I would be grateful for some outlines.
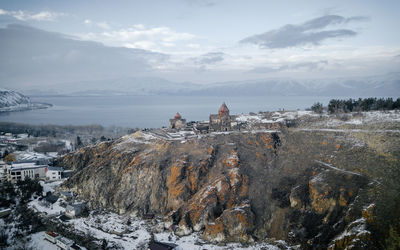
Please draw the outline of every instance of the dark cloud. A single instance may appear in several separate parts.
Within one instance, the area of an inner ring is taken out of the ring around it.
[[[287,70],[300,69],[302,68],[310,71],[312,70],[321,69],[324,65],[328,64],[328,61],[324,60],[319,60],[321,61],[311,62],[303,62],[301,63],[281,65],[281,66],[277,68],[265,67],[257,67],[247,72],[252,73],[258,73],[263,74],[270,73],[279,72]]]
[[[224,59],[225,54],[221,52],[212,52],[205,54],[197,58],[193,58],[194,62],[197,64],[205,65],[210,64],[215,64],[215,63],[223,61]]]
[[[357,16],[347,18],[337,15],[326,15],[311,20],[299,25],[295,25],[289,24],[275,30],[268,31],[264,33],[251,36],[240,41],[240,43],[249,43],[258,45],[262,48],[283,48],[309,44],[318,45],[321,41],[332,38],[348,37],[357,35],[357,32],[350,29],[325,29],[334,25],[341,25],[356,21],[365,21],[369,19],[367,17]]]
[[[152,62],[159,62],[168,59],[167,55],[140,49],[131,49],[119,47],[109,47],[97,42],[83,41],[62,34],[49,32],[27,26],[19,25],[9,25],[5,28],[0,28],[0,52],[2,56],[0,58],[0,80],[3,82],[13,82],[16,84],[22,84],[38,82],[45,82],[52,83],[81,80],[86,80],[101,79],[124,76],[134,76],[145,72],[149,72],[153,71]]]

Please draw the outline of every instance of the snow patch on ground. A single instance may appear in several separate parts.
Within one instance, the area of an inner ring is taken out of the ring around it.
[[[335,240],[339,240],[352,235],[359,236],[363,234],[369,234],[371,233],[367,230],[366,229],[366,223],[365,218],[360,218],[355,221],[351,222],[347,227],[345,231],[335,238]]]
[[[113,147],[114,149],[126,152],[131,151],[136,151],[136,148],[133,146],[136,144],[148,144],[153,143],[151,142],[158,138],[152,135],[152,134],[139,131],[132,134],[126,135],[121,138],[117,144]]]
[[[51,159],[57,157],[57,152],[50,152],[45,154],[41,153],[34,152],[30,151],[16,151],[12,154],[14,154],[18,162],[19,161],[33,161],[45,159]]]
[[[301,129],[297,129],[300,131],[307,131],[311,132],[315,131],[326,132],[335,132],[348,133],[352,132],[359,133],[357,132],[368,133],[400,133],[400,130],[392,129],[379,129],[375,130],[359,129],[343,129],[325,128],[303,128]]]
[[[331,164],[325,163],[321,161],[316,160],[314,161],[324,166],[334,170],[337,171],[349,174],[361,176],[361,174],[355,172],[349,171],[335,167]]]
[[[256,114],[253,113],[249,114],[241,114],[236,117],[236,121],[240,123],[246,123],[249,129],[252,130],[262,124],[270,124],[279,123],[284,124],[300,118],[324,117],[328,117],[328,114],[318,114],[311,111],[303,111],[297,110],[299,111],[290,111],[268,112],[260,112]]]
[[[46,213],[46,215],[60,215],[65,212],[65,208],[60,205],[63,201],[60,197],[54,204],[52,204],[46,205],[46,204],[43,200],[41,201],[38,199],[36,199],[28,203],[28,207],[38,212],[42,213]]]
[[[28,243],[28,249],[32,248],[33,249],[38,249],[53,250],[57,250],[59,249],[56,244],[54,244],[47,240],[45,240],[45,232],[43,231],[41,232],[40,232],[30,235],[31,239]]]
[[[345,125],[357,125],[370,124],[384,122],[400,122],[400,110],[391,110],[389,111],[374,111],[354,113],[348,113],[340,114],[339,117],[332,115],[327,117],[327,119],[321,122],[316,123],[317,126],[322,126],[335,127]]]
[[[47,193],[48,191],[53,192],[55,191],[56,187],[57,187],[63,183],[66,179],[62,179],[62,180],[50,182],[41,181],[39,182],[40,184],[43,188],[43,192]]]

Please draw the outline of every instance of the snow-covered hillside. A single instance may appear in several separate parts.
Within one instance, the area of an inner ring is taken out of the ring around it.
[[[27,110],[45,108],[47,108],[51,106],[51,104],[39,103],[34,103],[30,101],[29,97],[17,92],[0,88],[0,112],[20,111]]]
[[[8,107],[13,106],[22,105],[20,104],[25,104],[25,105],[30,103],[30,101],[29,97],[23,95],[17,92],[4,89],[0,89],[0,108]]]

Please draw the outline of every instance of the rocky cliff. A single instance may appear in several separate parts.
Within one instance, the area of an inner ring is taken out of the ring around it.
[[[320,131],[292,131],[279,132],[213,134],[185,140],[172,140],[162,139],[151,133],[137,132],[112,142],[104,142],[94,146],[84,148],[59,160],[58,165],[76,170],[76,174],[65,183],[63,188],[73,190],[93,208],[108,208],[124,214],[140,215],[154,213],[163,217],[164,228],[174,230],[177,235],[187,235],[195,231],[201,232],[204,239],[213,242],[237,241],[242,242],[262,241],[268,238],[282,239],[294,244],[301,244],[303,248],[322,248],[341,249],[351,246],[358,248],[372,248],[375,244],[380,203],[384,199],[381,191],[387,189],[400,161],[397,140],[388,140],[397,146],[387,145],[382,153],[367,143],[362,142],[363,133],[344,133]],[[381,141],[383,134],[374,134]],[[387,148],[395,149],[388,153]]]

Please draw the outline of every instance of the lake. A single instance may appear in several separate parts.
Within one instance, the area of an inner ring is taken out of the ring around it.
[[[58,97],[31,97],[32,102],[43,102],[53,104],[53,107],[46,109],[6,113],[0,115],[0,122],[14,122],[32,124],[82,125],[99,124],[105,126],[112,126],[112,125],[124,127],[153,128],[168,126],[169,121],[178,111],[187,121],[208,120],[210,113],[216,113],[223,102],[225,102],[230,110],[231,114],[237,114],[262,111],[273,111],[281,109],[292,110],[309,108],[314,103],[319,101],[326,105],[332,97],[281,96],[277,97],[229,97],[177,96],[96,96]]]

